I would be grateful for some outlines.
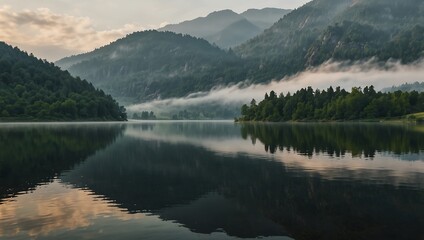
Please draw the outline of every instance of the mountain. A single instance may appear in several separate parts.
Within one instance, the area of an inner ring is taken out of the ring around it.
[[[102,91],[94,89],[93,85],[84,80],[72,77],[69,73],[61,70],[52,64],[36,58],[8,45],[0,41],[0,121],[16,121],[53,120],[58,121],[67,120],[126,120],[125,108],[119,106],[116,101]]]
[[[70,71],[74,75],[87,79],[97,87],[101,88],[123,103],[137,103],[147,100],[189,96],[188,94],[211,90],[216,87],[240,83],[263,83],[297,73],[330,60],[350,62],[374,58],[378,61],[399,60],[403,63],[411,63],[424,56],[424,0],[313,0],[286,15],[271,27],[252,39],[228,51],[222,50],[206,41],[195,37],[169,32],[148,31],[135,33],[92,52],[63,59],[57,62],[59,66]],[[241,37],[247,37],[258,30],[257,25],[251,24],[255,19],[255,11],[248,11],[240,15],[230,11],[214,12],[206,18],[201,18],[173,26],[188,29],[193,28],[191,33],[203,30],[202,25],[207,23],[216,26],[208,20],[231,19],[235,21],[216,33],[207,36],[217,42],[236,44]],[[244,15],[242,19],[238,17]]]
[[[292,10],[285,9],[271,8],[266,8],[262,9],[249,9],[246,11],[240,14],[240,15],[253,24],[264,30],[270,27],[276,22],[287,14],[291,12]]]
[[[394,40],[402,32],[411,30],[417,25],[424,26],[424,1],[418,0],[314,0],[295,10],[288,14],[269,29],[259,36],[238,47],[236,51],[244,57],[267,58],[270,56],[286,56],[293,52],[306,54],[312,44],[319,45],[337,44],[340,40],[345,41],[361,41],[364,39],[354,38],[348,38],[348,35],[360,34],[368,35],[368,32],[377,36],[371,38],[378,42]],[[344,31],[335,33],[339,30]]]
[[[161,31],[169,31],[177,33],[188,34],[197,37],[206,39],[211,43],[223,48],[228,48],[236,46],[246,41],[259,34],[264,30],[269,27],[285,15],[292,10],[270,8],[266,8],[264,9],[250,9],[243,13],[238,14],[230,10],[225,10],[214,12],[205,17],[197,18],[193,20],[187,21],[177,24],[170,24],[158,30]]]
[[[248,39],[250,39],[258,35],[262,32],[262,29],[245,19],[244,19],[230,25],[219,32],[213,35],[204,37],[209,41],[213,43],[224,48],[239,45],[243,43]]]
[[[56,63],[64,69],[68,69],[73,75],[88,79],[97,87],[102,89],[124,103],[131,103],[167,97],[178,97],[193,92],[210,89],[217,85],[241,81],[238,77],[243,76],[244,68],[238,66],[240,58],[231,53],[212,45],[205,40],[185,35],[168,32],[146,31],[131,34],[93,52],[66,58]]]
[[[233,23],[237,22],[244,19],[243,17],[236,13],[230,10],[223,10],[221,11],[213,12],[205,17],[200,17],[193,20],[185,21],[181,23],[177,24],[170,24],[158,30],[161,31],[169,31],[177,33],[188,34],[195,37],[203,38],[207,36],[215,34],[219,32],[227,27]]]
[[[276,56],[285,55],[297,50],[299,48],[303,48],[304,45],[310,44],[319,37],[319,35],[331,22],[334,18],[351,4],[351,0],[314,0],[297,9],[286,15],[265,32],[237,48],[236,51],[244,57],[267,58]]]
[[[393,58],[401,60],[405,63],[414,61],[423,56],[424,46],[424,1],[418,0],[314,0],[291,12],[268,29],[258,36],[239,46],[233,50],[241,57],[247,59],[256,59],[257,65],[261,70],[256,73],[256,81],[264,81],[263,75],[279,78],[285,75],[295,73],[311,66],[315,66],[331,59],[352,61],[375,57],[383,61]]]

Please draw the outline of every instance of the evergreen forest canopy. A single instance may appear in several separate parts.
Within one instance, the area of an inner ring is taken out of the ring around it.
[[[74,78],[67,72],[61,70],[52,64],[21,51],[0,41],[0,121],[40,121],[44,120],[53,121],[96,120],[114,120],[121,121],[126,120],[126,115],[125,108],[119,105],[111,96],[107,95],[101,90],[96,90],[94,86],[86,81],[79,78]]]
[[[265,99],[258,104],[253,98],[250,105],[243,105],[241,111],[241,116],[237,121],[268,121],[272,122],[285,121],[342,120],[377,119],[398,117],[410,114],[424,111],[424,93],[419,93],[415,91],[409,92],[398,91],[389,93],[376,92],[372,86],[363,89],[354,87],[350,93],[338,86],[335,90],[331,87],[326,90],[314,90],[310,87],[302,89],[291,95],[290,93],[277,96],[274,91],[265,94]]]
[[[383,62],[393,58],[407,64],[424,57],[424,2],[420,0],[313,0],[286,15],[271,27],[255,38],[231,50],[224,51],[204,40],[189,36],[167,32],[150,31],[135,33],[92,52],[63,59],[57,62],[59,66],[70,71],[73,75],[87,79],[97,87],[102,88],[120,101],[127,103],[137,103],[159,98],[182,97],[194,92],[208,91],[217,86],[225,86],[242,82],[253,83],[263,83],[302,71],[309,67],[319,65],[331,59],[338,61],[353,61],[374,58]]]

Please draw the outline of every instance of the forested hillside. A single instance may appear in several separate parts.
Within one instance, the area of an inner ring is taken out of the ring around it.
[[[400,60],[404,63],[412,62],[423,56],[424,48],[424,2],[420,0],[314,0],[291,12],[262,34],[236,48],[235,52],[246,59],[257,59],[257,66],[261,68],[254,76],[256,82],[266,81],[269,77],[279,78],[287,74],[295,73],[308,67],[318,65],[330,59],[352,61],[375,57],[382,61],[392,58]]]
[[[65,120],[126,120],[125,108],[119,106],[117,102],[111,97],[100,90],[96,90],[93,85],[84,80],[72,77],[69,73],[61,70],[52,64],[21,51],[0,41],[0,121],[9,121],[22,120],[27,121],[50,120],[60,121]]]
[[[264,100],[257,104],[253,99],[250,106],[244,105],[242,108],[240,121],[270,121],[275,122],[279,121],[336,120],[378,119],[404,116],[405,115],[424,111],[424,93],[419,93],[415,91],[409,92],[404,92],[398,91],[391,93],[376,92],[372,86],[363,88],[352,88],[351,92],[338,88],[334,89],[331,87],[326,90],[314,90],[310,87],[306,89],[301,89],[292,95],[290,94],[277,96],[274,91],[266,94]]]
[[[109,45],[89,53],[60,60],[57,64],[65,68],[71,65],[69,70],[73,75],[88,79],[96,86],[104,90],[125,103],[139,102],[144,100],[185,95],[191,92],[206,90],[220,84],[224,85],[237,82],[246,77],[246,72],[240,58],[230,52],[225,51],[213,46],[205,40],[189,36],[168,32],[146,31],[134,33]]]

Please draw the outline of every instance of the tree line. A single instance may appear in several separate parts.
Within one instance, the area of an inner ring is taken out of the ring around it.
[[[350,93],[339,87],[336,88],[330,87],[326,90],[314,90],[310,87],[302,89],[293,94],[290,93],[277,95],[274,91],[265,94],[265,99],[258,104],[254,98],[249,105],[244,104],[241,109],[241,117],[236,121],[268,121],[272,122],[287,121],[309,121],[320,120],[329,121],[338,120],[342,121],[347,120],[372,119],[391,118],[424,111],[424,93],[419,93],[415,91],[409,92],[398,91],[389,93],[376,92],[373,86],[368,86],[363,89],[359,87],[353,87]]]

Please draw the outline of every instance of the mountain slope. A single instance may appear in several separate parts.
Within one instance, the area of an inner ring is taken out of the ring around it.
[[[0,121],[31,120],[126,120],[125,109],[119,106],[111,97],[106,95],[101,91],[96,89],[86,81],[74,78],[67,72],[62,71],[57,67],[52,64],[29,55],[0,41]]]
[[[208,41],[214,43],[219,46],[224,48],[228,48],[242,44],[245,40],[250,39],[256,36],[262,32],[262,29],[245,19],[244,19],[230,25],[221,31],[213,35],[205,37]]]
[[[264,30],[269,27],[285,15],[292,10],[270,8],[266,8],[264,9],[250,9],[243,13],[238,14],[230,10],[225,10],[214,12],[205,17],[197,18],[193,20],[187,21],[177,24],[170,24],[158,30],[161,31],[169,31],[177,33],[187,34],[208,40],[210,43],[215,44],[222,48],[228,48],[236,46],[246,41],[259,34]]]
[[[265,8],[263,9],[249,9],[246,11],[240,14],[240,15],[253,24],[264,30],[270,27],[276,22],[287,14],[293,10],[284,9],[272,8]]]
[[[234,49],[239,56],[246,59],[254,59],[261,70],[255,73],[254,79],[259,82],[264,81],[268,78],[278,78],[301,71],[308,67],[318,65],[331,59],[335,60],[348,61],[367,59],[375,57],[383,61],[393,58],[398,59],[405,63],[414,61],[423,56],[424,46],[424,0],[314,0],[288,14],[262,34]]]
[[[287,55],[298,48],[311,43],[318,37],[320,33],[331,21],[334,18],[351,4],[351,0],[315,0],[289,13],[262,34],[258,36],[237,48],[236,51],[244,57],[267,58],[282,55]]]
[[[129,103],[158,98],[180,96],[202,90],[207,90],[217,85],[240,81],[237,77],[243,75],[243,68],[233,67],[240,62],[239,58],[232,54],[213,46],[206,41],[189,36],[168,32],[147,31],[135,33],[90,53],[63,59],[56,63],[63,68],[69,67],[69,71],[74,75],[89,79],[96,86],[111,94],[122,102]]]
[[[243,17],[236,13],[230,10],[223,10],[211,13],[205,17],[200,17],[193,20],[186,21],[178,24],[174,24],[168,25],[158,30],[161,31],[169,31],[177,33],[188,34],[196,37],[203,38],[207,36],[215,34],[233,23],[237,22],[244,19]]]

